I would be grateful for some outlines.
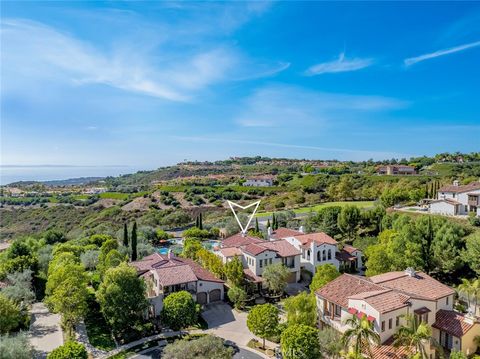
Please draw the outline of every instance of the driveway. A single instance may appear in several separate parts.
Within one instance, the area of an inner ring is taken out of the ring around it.
[[[252,352],[246,346],[250,339],[254,338],[261,340],[260,338],[256,337],[249,331],[246,323],[247,319],[247,313],[235,311],[228,304],[221,302],[208,305],[202,313],[202,316],[208,324],[208,332],[224,339],[229,340],[237,344],[241,350],[234,358],[242,359],[247,359],[266,358],[266,356]],[[272,348],[276,348],[277,344],[266,341],[266,345]]]
[[[29,340],[36,353],[35,358],[46,358],[47,354],[59,346],[63,345],[63,334],[60,325],[61,315],[50,313],[43,303],[39,302],[40,303],[34,303],[31,310],[32,318],[29,333]]]

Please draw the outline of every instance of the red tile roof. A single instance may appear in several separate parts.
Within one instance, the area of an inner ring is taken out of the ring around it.
[[[245,270],[244,268],[244,273],[247,278],[253,282],[256,283],[262,282],[264,280],[260,277],[255,275],[250,269],[246,268]]]
[[[228,257],[237,256],[242,254],[242,251],[237,247],[229,247],[225,248],[222,248],[219,250],[222,254],[223,256]]]
[[[293,229],[285,228],[281,227],[283,228],[279,228],[272,232],[270,238],[277,239],[283,239],[289,237],[296,237],[294,236],[305,234],[301,232]]]
[[[436,300],[455,293],[453,289],[445,285],[434,279],[425,273],[416,271],[415,276],[411,276],[404,272],[391,272],[370,277],[369,279],[374,283],[402,292],[413,297],[430,300]]]
[[[454,185],[450,185],[444,186],[438,189],[438,192],[445,192],[460,193],[467,192],[472,190],[476,190],[480,189],[480,182],[473,182],[467,185],[460,185],[456,186]]]
[[[478,330],[480,331],[480,323],[471,324],[466,322],[463,314],[454,311],[448,310],[439,310],[436,314],[436,318],[435,322],[432,326],[437,329],[441,330],[450,334],[458,338],[460,338],[465,335],[468,331],[476,325],[478,326]]]
[[[129,263],[135,267],[140,274],[144,274],[149,271],[154,271],[158,274],[160,283],[164,286],[187,283],[199,280],[223,283],[223,281],[217,278],[210,272],[202,267],[197,263],[190,259],[171,256],[165,256],[155,253],[137,261]]]
[[[245,245],[247,246],[242,247],[243,251],[254,256],[255,256],[270,249],[268,249],[268,248],[263,245],[259,245],[253,243],[249,244]]]
[[[287,257],[291,256],[300,255],[301,253],[300,251],[287,241],[285,240],[274,240],[276,241],[271,241],[260,244],[276,252],[281,257]]]
[[[221,243],[222,248],[229,247],[238,247],[243,245],[247,245],[252,243],[256,243],[263,242],[263,240],[258,238],[248,236],[244,236],[243,237],[241,233],[239,233],[224,239]]]
[[[342,249],[350,254],[354,254],[357,250],[358,252],[358,249],[352,246],[348,245],[344,245]]]
[[[394,338],[391,337],[385,341],[384,344],[371,347],[372,359],[405,359],[410,358],[412,354],[412,350],[405,346],[403,346],[396,348],[393,345]]]
[[[348,274],[343,274],[316,291],[316,295],[343,307],[348,308],[348,298],[354,295],[366,292],[379,291],[385,291],[384,287],[375,284],[371,282],[364,277],[356,276]]]
[[[337,245],[337,241],[332,238],[325,233],[321,232],[317,232],[319,233],[313,233],[294,236],[302,245],[309,245],[312,241],[316,243],[317,245],[324,244],[330,244]]]
[[[362,299],[382,314],[408,306],[410,297],[406,295],[387,289],[388,290],[370,292],[362,293],[358,295],[351,296],[350,298],[355,299]]]

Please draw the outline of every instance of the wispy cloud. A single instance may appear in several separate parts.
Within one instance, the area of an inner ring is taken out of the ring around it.
[[[171,44],[160,43],[153,46],[144,39],[138,42],[131,38],[129,44],[112,42],[112,48],[108,50],[100,48],[84,40],[41,23],[20,19],[4,19],[2,25],[2,66],[9,69],[4,88],[8,91],[21,78],[31,82],[40,77],[43,84],[47,80],[59,80],[74,86],[96,84],[105,85],[122,90],[172,101],[190,101],[199,91],[217,83],[270,76],[288,68],[289,63],[260,62],[248,56],[235,46],[218,41],[204,41],[197,39],[201,45],[195,47],[176,44],[174,49]]]
[[[295,86],[277,84],[266,86],[257,90],[243,102],[242,107],[239,111],[239,115],[235,117],[234,121],[241,126],[246,127],[290,127],[294,125],[320,125],[326,122],[350,118],[364,114],[400,109],[408,106],[408,102],[393,98],[378,96],[372,96],[318,92]]]
[[[320,63],[312,66],[305,71],[305,75],[310,76],[318,75],[327,73],[331,73],[348,72],[360,70],[367,67],[373,65],[375,61],[371,58],[353,58],[349,59],[345,57],[345,53],[343,51],[336,60],[328,62]]]
[[[403,63],[407,66],[410,66],[419,62],[455,53],[467,50],[476,47],[480,46],[480,41],[470,43],[461,45],[445,49],[435,51],[435,52],[425,54],[418,56],[405,59]]]

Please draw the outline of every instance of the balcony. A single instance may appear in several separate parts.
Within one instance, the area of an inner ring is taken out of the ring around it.
[[[468,205],[470,206],[474,206],[476,207],[480,205],[479,200],[480,195],[469,195],[468,198]]]

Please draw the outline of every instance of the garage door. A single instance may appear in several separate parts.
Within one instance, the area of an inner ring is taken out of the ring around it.
[[[196,296],[198,304],[207,304],[207,293],[205,292],[200,292],[199,293],[198,292]]]
[[[296,281],[296,272],[293,272],[289,273],[289,274],[287,278],[287,282],[290,283],[295,283]]]
[[[210,302],[213,302],[221,300],[221,293],[220,289],[217,289],[210,291],[209,296]]]

